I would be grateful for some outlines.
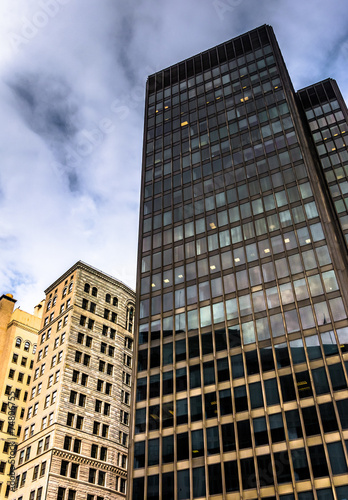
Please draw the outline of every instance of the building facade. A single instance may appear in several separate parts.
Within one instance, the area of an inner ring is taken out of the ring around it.
[[[346,140],[347,110],[334,81],[329,80],[295,93],[271,26],[263,26],[150,76],[147,82],[137,281],[137,327],[129,495],[134,500],[154,499],[181,500],[197,498],[309,500],[348,499],[347,443],[348,438],[347,341],[347,319],[346,174],[348,163]]]
[[[18,441],[24,421],[26,401],[27,401],[32,369],[37,345],[38,333],[40,328],[44,302],[34,308],[34,315],[14,308],[16,301],[11,294],[0,296],[0,424],[0,499],[5,499],[9,497],[11,485],[14,485],[14,458]]]
[[[27,408],[16,458],[16,479],[15,490],[9,498],[19,500],[113,500],[125,498],[126,490],[128,439],[133,340],[134,292],[121,282],[79,261],[46,290],[46,302],[29,392]]]

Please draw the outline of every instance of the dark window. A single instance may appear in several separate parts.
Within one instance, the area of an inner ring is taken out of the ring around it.
[[[171,435],[162,438],[162,462],[165,463],[169,463],[174,462],[174,437],[175,436]]]
[[[302,408],[302,412],[304,421],[305,429],[307,436],[316,435],[316,434],[320,434],[320,430],[319,423],[316,410],[314,406],[310,407]]]
[[[277,479],[279,483],[282,483],[291,482],[291,472],[288,454],[287,450],[282,452],[278,453],[274,453],[274,460],[276,465],[275,470],[276,468]]]
[[[225,476],[225,481],[226,491],[228,492],[237,491],[239,490],[238,469],[237,462],[234,461],[224,462]]]
[[[274,484],[273,471],[271,460],[271,456],[269,455],[262,455],[257,457],[257,462],[260,481],[260,483],[261,487],[270,485]]]
[[[218,426],[215,426],[213,427],[206,428],[207,444],[207,452],[208,456],[211,455],[220,453],[219,436]]]
[[[327,444],[327,445],[332,472],[334,474],[347,474],[348,470],[344,453],[343,448],[341,442],[335,442]]]
[[[309,468],[308,465],[306,453],[305,449],[297,449],[291,451],[292,460],[294,469],[295,479],[296,481],[308,479],[310,478]]]
[[[319,408],[324,432],[330,432],[338,430],[338,425],[333,405],[334,404],[330,402],[323,404],[319,405]]]
[[[251,437],[250,425],[249,420],[243,420],[238,422],[237,421],[238,437],[239,446],[241,449],[246,448],[251,448],[252,444]]]
[[[271,431],[271,437],[273,442],[279,442],[285,440],[285,436],[284,427],[283,421],[281,413],[277,413],[279,414],[274,414],[269,416],[270,427]]]
[[[254,418],[253,421],[254,434],[255,442],[256,446],[265,445],[263,444],[268,444],[268,436],[265,417]]]
[[[178,461],[183,460],[187,460],[189,457],[189,447],[188,443],[189,443],[188,437],[188,433],[186,431],[185,433],[177,434],[177,459]]]
[[[309,447],[309,451],[311,460],[313,473],[314,477],[319,477],[328,476],[328,469],[324,450],[323,445],[313,446]]]
[[[219,462],[218,464],[214,464],[208,465],[209,487],[209,493],[210,495],[221,494],[222,492],[222,483],[221,466]]]

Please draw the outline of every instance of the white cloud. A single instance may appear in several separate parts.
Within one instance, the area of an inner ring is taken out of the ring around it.
[[[216,9],[216,1],[180,0],[117,2],[109,0],[4,0],[0,4],[0,98],[2,108],[0,188],[0,246],[1,252],[0,271],[1,293],[13,293],[20,306],[29,310],[43,297],[43,290],[72,264],[80,259],[135,287],[140,174],[141,170],[145,76],[264,23],[273,25],[294,84],[298,88],[328,77],[336,78],[344,94],[348,96],[346,34],[347,10],[343,1],[336,2],[335,9],[321,0],[298,1],[218,0],[225,6],[223,15]]]

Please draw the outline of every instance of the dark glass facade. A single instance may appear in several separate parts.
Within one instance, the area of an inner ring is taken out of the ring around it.
[[[333,124],[341,130],[338,161],[329,150],[317,151],[311,133],[317,104],[302,97],[308,88],[295,94],[271,27],[264,26],[149,77],[147,81],[137,290],[137,331],[129,499],[258,498],[293,500],[344,498],[348,496],[347,442],[348,438],[347,372],[348,368],[347,271],[344,217],[336,206],[338,188],[344,205],[344,165],[347,161],[343,130],[347,127],[343,100],[327,92],[322,114],[338,121]],[[327,179],[326,157],[330,159],[331,180]]]

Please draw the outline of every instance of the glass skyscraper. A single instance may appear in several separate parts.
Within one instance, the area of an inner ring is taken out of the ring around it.
[[[176,500],[212,498],[223,499],[339,500],[348,499],[348,405],[347,372],[348,368],[347,273],[348,195],[347,110],[335,82],[329,79],[295,93],[271,26],[263,26],[148,77],[147,81],[137,285],[137,324],[129,485],[129,499]]]

